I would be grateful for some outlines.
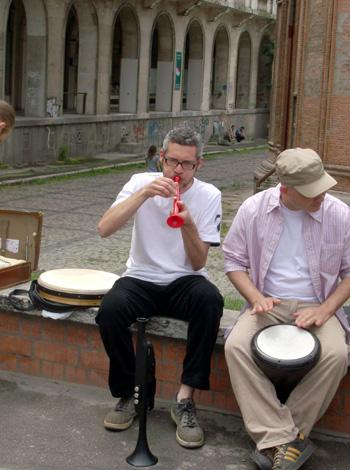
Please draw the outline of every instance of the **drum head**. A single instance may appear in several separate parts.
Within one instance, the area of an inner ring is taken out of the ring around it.
[[[72,305],[89,306],[99,305],[103,296],[113,285],[120,277],[113,273],[88,269],[58,269],[45,272],[40,275],[37,282],[38,286],[38,293],[44,298],[51,301]]]
[[[283,360],[298,360],[311,354],[315,346],[315,341],[313,335],[308,331],[293,325],[274,325],[261,331],[257,338],[257,347],[266,355],[272,358]]]

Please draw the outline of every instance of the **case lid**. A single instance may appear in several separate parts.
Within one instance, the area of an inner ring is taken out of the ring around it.
[[[31,262],[32,270],[37,269],[39,260],[42,226],[42,220],[43,216],[42,212],[35,212],[6,209],[0,209],[0,254],[6,257],[25,260]]]

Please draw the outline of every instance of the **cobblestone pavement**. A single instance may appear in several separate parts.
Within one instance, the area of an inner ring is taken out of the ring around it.
[[[103,175],[68,179],[58,182],[48,181],[44,184],[25,184],[0,188],[1,207],[21,210],[42,211],[44,215],[39,269],[74,268],[90,268],[113,272],[120,274],[124,271],[129,249],[132,223],[130,222],[126,227],[107,239],[100,239],[95,228],[104,211],[109,207],[124,184],[135,170],[129,170],[119,172],[113,172]],[[231,222],[233,214],[244,199],[252,193],[253,170],[265,156],[262,149],[244,153],[235,153],[209,157],[199,172],[198,177],[215,185],[223,191],[224,221],[223,226],[223,234]],[[223,260],[220,248],[213,248],[209,251],[208,270],[212,281],[218,285],[224,295],[231,293],[232,289],[223,272]]]
[[[128,223],[126,227],[107,239],[100,239],[95,228],[101,216],[114,200],[116,195],[135,170],[130,169],[123,171],[114,171],[100,176],[78,177],[57,182],[48,180],[45,184],[28,184],[0,187],[1,207],[44,212],[43,228],[39,269],[49,270],[59,268],[88,268],[114,272],[120,275],[124,270],[129,250],[132,222]],[[224,214],[222,236],[226,233],[239,206],[253,191],[253,173],[255,168],[266,156],[265,151],[260,148],[255,150],[227,153],[208,157],[203,167],[199,170],[198,177],[217,186],[222,190]],[[207,266],[211,280],[221,289],[222,295],[237,296],[223,272],[223,256],[220,248],[210,248]],[[350,199],[349,195],[342,193],[343,198]]]

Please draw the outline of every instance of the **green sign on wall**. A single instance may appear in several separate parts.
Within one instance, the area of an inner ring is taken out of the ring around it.
[[[181,86],[181,82],[182,64],[182,52],[176,52],[175,63],[175,90],[179,90]]]

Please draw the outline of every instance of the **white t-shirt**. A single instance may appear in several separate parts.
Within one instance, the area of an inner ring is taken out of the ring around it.
[[[318,301],[311,280],[305,249],[304,240],[302,232],[303,220],[305,213],[304,211],[292,211],[282,205],[283,223],[283,231],[277,247],[272,259],[265,278],[264,287],[264,294],[282,299],[296,299],[309,302]]]
[[[129,257],[126,264],[127,269],[122,276],[129,276],[148,281],[161,285],[166,285],[180,277],[188,275],[201,275],[208,277],[205,267],[198,271],[194,271],[185,252],[181,233],[181,229],[170,228],[166,221],[172,210],[173,198],[167,198],[156,196],[147,200],[140,206],[135,215]],[[216,246],[220,245],[220,227],[222,211],[221,206],[221,192],[214,186],[194,178],[193,185],[180,196],[188,209],[196,225],[200,238],[211,245]],[[162,173],[142,173],[133,175],[120,192],[113,206],[123,201],[153,180],[160,177]]]

